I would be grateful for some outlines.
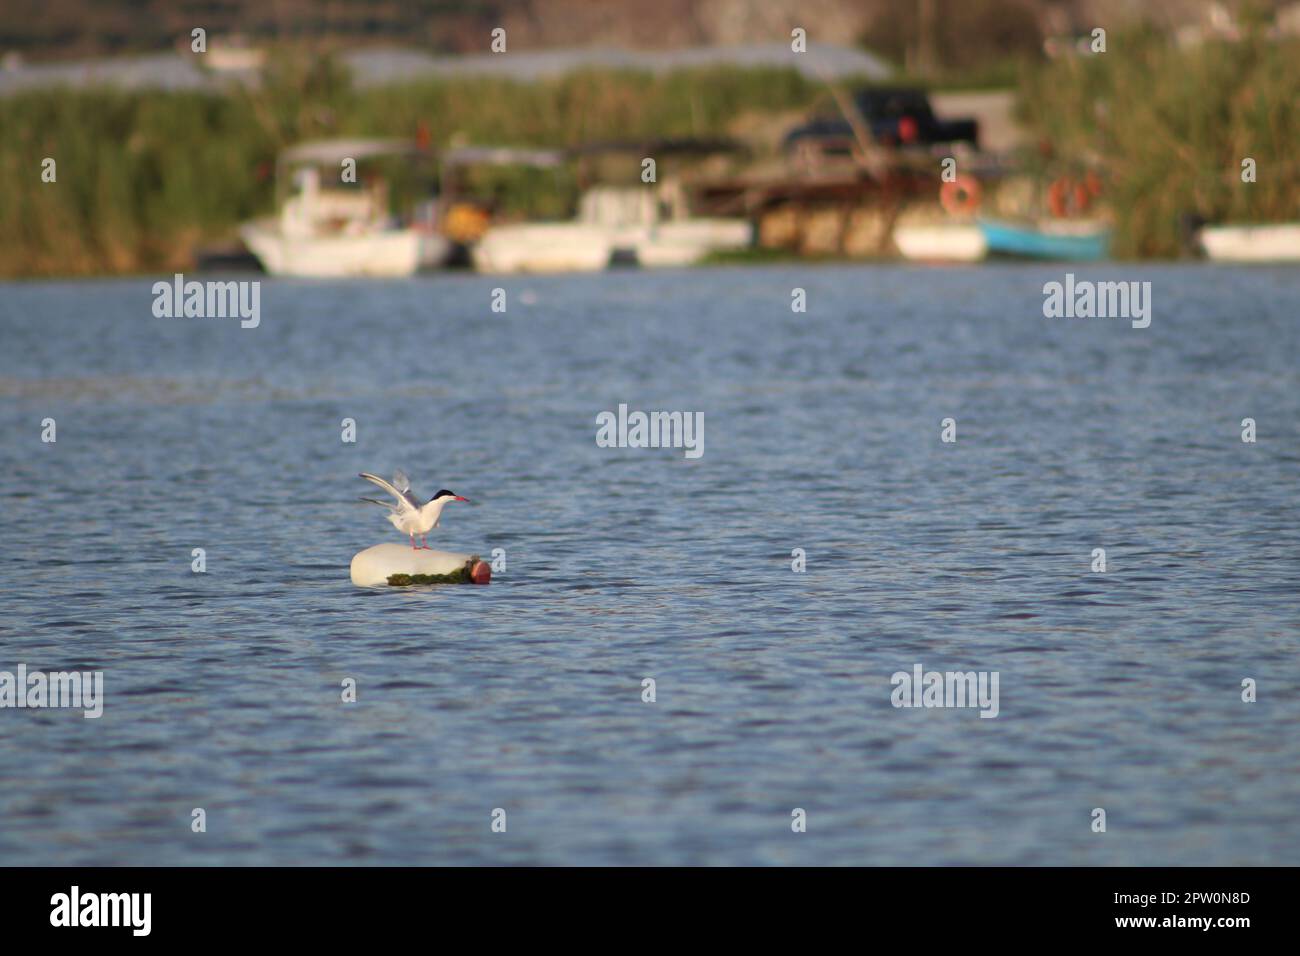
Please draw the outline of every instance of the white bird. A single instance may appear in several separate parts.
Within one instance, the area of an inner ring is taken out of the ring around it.
[[[359,473],[361,477],[374,483],[393,495],[396,501],[392,503],[364,497],[360,499],[389,509],[388,519],[398,531],[410,535],[412,549],[420,550],[415,546],[415,535],[421,535],[422,548],[432,550],[427,544],[427,532],[438,526],[443,508],[451,501],[469,502],[465,498],[445,489],[439,490],[428,502],[421,504],[410,489],[410,482],[404,472],[397,470],[392,483],[371,473]]]

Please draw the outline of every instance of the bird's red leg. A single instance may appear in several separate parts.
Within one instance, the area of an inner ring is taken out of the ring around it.
[[[412,532],[410,535],[410,541],[412,549],[418,550],[414,543],[414,535]]]
[[[432,549],[427,545],[427,535],[422,535],[422,545],[423,549],[430,550]]]

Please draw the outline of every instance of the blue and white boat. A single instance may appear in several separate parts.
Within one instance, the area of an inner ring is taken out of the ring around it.
[[[978,224],[984,236],[989,254],[1039,259],[1074,261],[1093,261],[1105,259],[1109,250],[1110,230],[1107,225],[1094,221],[1042,221],[1035,223],[1016,223],[982,218]]]

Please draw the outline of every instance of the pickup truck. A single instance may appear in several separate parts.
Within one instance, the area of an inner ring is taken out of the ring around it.
[[[873,139],[879,145],[898,148],[920,148],[964,142],[976,149],[978,144],[978,122],[970,118],[942,120],[935,117],[926,93],[921,89],[874,87],[858,90],[852,98]],[[818,117],[789,131],[783,141],[787,154],[805,153],[811,150],[825,154],[850,154],[855,140],[849,121],[837,113]]]

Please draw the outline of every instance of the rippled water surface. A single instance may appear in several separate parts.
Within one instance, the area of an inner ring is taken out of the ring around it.
[[[621,864],[1281,864],[1300,862],[1300,541],[1296,507],[1300,468],[1300,272],[1130,265],[1075,273],[1153,282],[1153,321],[1044,319],[1042,286],[1067,268],[998,266],[976,270],[798,266],[512,279],[444,275],[396,283],[262,281],[260,328],[220,319],[155,319],[150,278],[0,285],[0,528],[0,669],[103,669],[107,703],[98,721],[68,710],[0,710],[0,862],[14,864]],[[404,467],[426,496],[443,486],[474,500],[449,509],[431,544],[507,558],[490,586],[363,591],[348,581],[352,554],[398,535],[356,496],[370,491],[356,472]],[[618,406],[704,412],[704,454],[596,447],[596,414]],[[914,667],[1000,672],[1000,714],[891,707],[890,675]],[[790,311],[792,288],[807,289],[808,313]],[[1095,547],[1107,549],[1108,573],[1089,571]],[[206,549],[207,573],[191,573],[191,549]],[[1241,702],[1242,679],[1258,681],[1258,703]],[[1094,807],[1107,809],[1107,833],[1090,832]],[[1258,443],[1240,441],[1244,417],[1257,420]],[[41,443],[41,419],[57,420],[57,442]],[[791,572],[791,549],[806,549],[807,573]],[[207,833],[190,832],[193,808],[206,809]],[[791,833],[794,807],[807,810],[808,832]],[[357,680],[358,702],[340,702],[343,679]],[[957,420],[957,443],[939,441],[945,417]],[[493,808],[507,811],[507,833],[490,832]],[[343,418],[356,419],[356,444],[339,440]],[[507,290],[507,313],[490,311],[495,286]],[[642,702],[644,678],[656,680],[657,702]]]

